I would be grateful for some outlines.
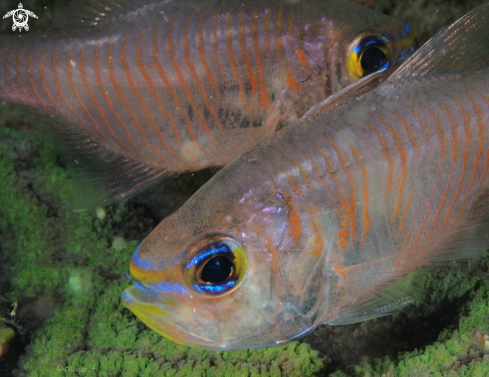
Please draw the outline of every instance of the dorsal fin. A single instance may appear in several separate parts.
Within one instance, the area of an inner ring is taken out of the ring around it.
[[[63,24],[62,28],[74,28],[90,26],[96,26],[117,16],[128,15],[132,12],[146,12],[149,14],[153,12],[159,12],[164,11],[165,16],[170,16],[181,11],[185,7],[192,7],[198,10],[204,6],[208,2],[183,2],[172,0],[81,0],[70,4],[60,11],[58,23]],[[216,2],[222,0],[212,0]]]
[[[140,11],[146,8],[146,12],[151,12],[153,8],[161,8],[168,5],[169,10],[179,4],[173,0],[94,0],[85,0],[83,1],[79,1],[75,7],[79,13],[78,17],[83,24],[98,25],[99,23],[122,14],[127,14],[136,10]]]
[[[440,31],[416,52],[384,83],[383,87],[387,88],[392,84],[396,84],[405,79],[458,74],[466,74],[480,70],[489,66],[489,3],[485,3],[471,11],[447,28]]]

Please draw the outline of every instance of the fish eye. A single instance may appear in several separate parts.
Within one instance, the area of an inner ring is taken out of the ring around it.
[[[203,282],[213,284],[221,284],[226,282],[233,273],[235,268],[234,259],[228,256],[220,255],[216,255],[207,260],[203,266],[200,272],[200,278]]]
[[[347,68],[350,75],[355,81],[372,73],[382,70],[386,70],[390,65],[393,60],[393,50],[387,38],[377,35],[365,35],[356,39],[349,47],[347,59]]]
[[[197,243],[196,245],[189,250],[193,256],[184,268],[184,279],[188,286],[200,293],[211,294],[215,295],[230,291],[238,285],[242,280],[247,269],[247,258],[246,253],[242,245],[235,240],[227,236],[213,236]],[[192,250],[198,250],[194,254]]]

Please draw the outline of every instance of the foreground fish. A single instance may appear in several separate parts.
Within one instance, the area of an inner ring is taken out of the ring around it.
[[[482,5],[432,39],[382,85],[358,98],[355,88],[349,88],[311,111],[307,119],[297,126],[284,129],[219,172],[178,211],[163,221],[142,243],[133,257],[128,273],[135,283],[123,293],[123,303],[153,330],[179,343],[213,349],[233,349],[272,346],[292,340],[323,324],[351,323],[387,314],[413,301],[408,292],[389,289],[388,284],[431,262],[480,255],[489,245],[489,5]]]
[[[302,116],[309,107],[349,84],[370,73],[382,70],[388,75],[415,50],[415,39],[408,26],[385,16],[339,0],[295,1],[291,2],[274,0],[247,1],[197,0],[180,2],[148,0],[138,2],[134,8],[118,11],[118,1],[113,1],[99,13],[90,27],[48,35],[35,35],[32,28],[29,36],[3,38],[0,53],[0,65],[4,74],[0,75],[0,99],[33,107],[51,115],[77,146],[71,152],[89,156],[91,162],[99,160],[100,170],[90,165],[91,171],[106,188],[105,196],[111,200],[124,198],[161,177],[226,164],[269,135],[278,127],[282,127]]]

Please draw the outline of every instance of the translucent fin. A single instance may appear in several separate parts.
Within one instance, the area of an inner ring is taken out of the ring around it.
[[[74,173],[76,184],[74,185],[73,202],[74,209],[86,209],[109,204],[113,202],[121,202],[170,175],[166,172],[143,164],[117,154],[107,147],[100,144],[88,137],[64,126],[58,128],[53,132],[52,128],[48,131],[55,139],[63,141],[55,143],[62,146],[60,151],[67,159],[68,166]]]
[[[385,78],[385,71],[378,71],[367,76],[350,85],[313,106],[305,113],[301,119],[301,121],[309,121],[323,116],[325,111],[327,111],[340,104],[348,103],[358,98],[379,85]]]
[[[489,245],[489,236],[487,232],[489,224],[489,195],[485,193],[481,197],[477,198],[470,207],[470,213],[464,213],[460,217],[466,224],[460,229],[417,245],[416,247],[406,249],[391,256],[373,262],[360,264],[342,269],[346,277],[344,281],[345,289],[352,289],[356,287],[367,287],[359,299],[335,313],[333,318],[328,318],[325,323],[333,325],[353,323],[390,314],[415,302],[426,295],[403,277],[409,273],[417,270],[422,267],[428,267],[440,262],[471,258],[481,256],[487,249]]]
[[[341,311],[338,317],[327,322],[328,325],[343,325],[355,323],[380,317],[393,314],[421,300],[425,295],[414,287],[409,279],[399,279],[370,296],[352,304]]]
[[[465,74],[489,67],[489,4],[487,3],[472,10],[449,27],[442,30],[433,37],[403,64],[386,82],[383,86],[388,88],[389,84],[394,84],[407,79],[417,77],[425,77],[454,74]]]
[[[66,28],[89,26],[95,26],[113,18],[122,15],[130,17],[133,11],[135,16],[137,11],[139,13],[143,12],[148,16],[152,13],[156,12],[171,16],[181,11],[183,7],[193,6],[198,10],[203,7],[204,2],[199,3],[195,1],[191,2],[181,2],[173,0],[82,0],[69,5],[63,11],[62,17],[66,24]],[[222,0],[213,0],[216,2]]]

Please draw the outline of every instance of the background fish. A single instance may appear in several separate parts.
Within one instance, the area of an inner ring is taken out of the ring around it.
[[[283,130],[222,170],[173,215],[165,219],[142,243],[133,257],[128,273],[135,283],[122,294],[125,305],[154,330],[179,343],[214,349],[230,349],[274,346],[301,336],[320,324],[345,324],[385,315],[413,302],[413,297],[403,284],[388,285],[410,272],[435,261],[463,258],[479,255],[489,247],[488,221],[489,165],[489,5],[484,4],[432,39],[380,87],[360,97],[350,87],[331,100],[298,126]]]
[[[274,131],[296,120],[313,104],[371,72],[385,70],[387,75],[414,51],[416,44],[409,26],[388,17],[342,1],[247,1],[196,0],[187,2],[141,1],[133,5],[111,2],[96,12],[90,27],[49,34],[2,38],[0,56],[3,73],[0,77],[0,99],[29,106],[48,114],[71,139],[73,154],[89,156],[90,173],[108,189],[103,195],[111,200],[124,198],[161,177],[226,164]],[[94,161],[99,161],[100,168],[94,167]]]

